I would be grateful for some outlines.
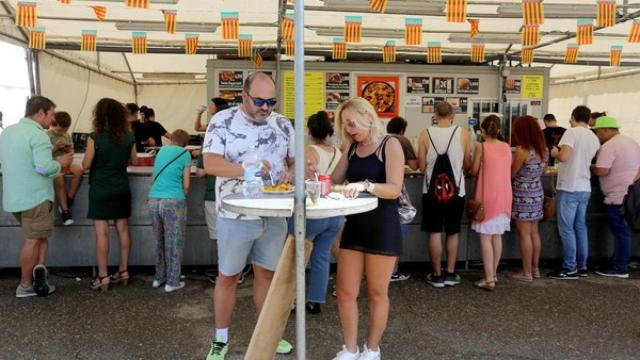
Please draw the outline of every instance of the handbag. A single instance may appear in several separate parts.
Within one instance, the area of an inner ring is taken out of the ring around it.
[[[554,218],[556,213],[555,194],[555,176],[552,179],[552,189],[551,196],[544,196],[543,205],[543,220],[549,220]]]
[[[400,218],[400,224],[407,224],[411,223],[414,219],[417,212],[416,208],[412,204],[408,192],[405,185],[403,184],[402,192],[398,200],[398,210]]]
[[[483,205],[484,197],[484,192],[485,182],[483,181],[481,192],[481,200],[469,199],[467,203],[466,208],[467,217],[473,221],[480,222],[484,220],[485,216],[485,210]],[[479,180],[480,176],[484,176],[484,148],[483,144],[481,145],[482,151],[480,162],[481,162],[480,174],[477,179]],[[476,184],[476,193],[477,191],[477,187],[479,181],[477,181]]]

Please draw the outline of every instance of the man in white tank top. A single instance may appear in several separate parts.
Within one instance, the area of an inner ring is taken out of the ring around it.
[[[447,286],[454,286],[460,283],[460,277],[455,271],[455,265],[458,251],[460,226],[464,207],[465,185],[464,172],[471,165],[470,142],[469,132],[453,124],[455,110],[451,104],[444,102],[437,105],[434,116],[439,124],[421,132],[419,143],[419,152],[418,157],[420,170],[425,173],[425,181],[423,187],[423,215],[421,229],[429,234],[428,240],[429,252],[433,272],[427,276],[428,283],[437,288],[443,288]],[[457,195],[445,204],[435,201],[431,196],[427,196],[430,181],[438,155],[447,152],[458,190]],[[442,232],[446,233],[447,268],[444,274],[441,268],[442,242]]]

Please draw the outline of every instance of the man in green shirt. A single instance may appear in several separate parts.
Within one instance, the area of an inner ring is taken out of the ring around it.
[[[27,101],[25,116],[17,123],[6,128],[0,135],[0,163],[2,171],[3,198],[2,206],[5,211],[11,212],[20,223],[23,236],[23,243],[20,255],[21,280],[16,292],[16,297],[45,296],[55,291],[55,286],[48,284],[47,270],[44,265],[48,244],[48,239],[53,229],[53,208],[54,192],[52,178],[59,174],[62,167],[68,167],[72,161],[72,154],[68,153],[52,159],[52,145],[44,130],[54,120],[55,104],[47,98],[36,95]]]

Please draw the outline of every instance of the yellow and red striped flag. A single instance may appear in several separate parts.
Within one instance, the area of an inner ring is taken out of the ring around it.
[[[295,0],[288,0],[288,3],[291,4],[295,4]]]
[[[17,3],[15,23],[18,26],[31,28],[36,26],[37,20],[37,6],[35,2],[21,2],[21,1]]]
[[[145,32],[133,32],[132,35],[132,50],[133,54],[146,54],[147,52],[147,33]]]
[[[254,50],[254,54],[252,58],[252,61],[257,69],[261,68],[263,63],[263,58],[261,54],[257,49],[255,52]]]
[[[343,37],[335,37],[333,41],[332,58],[332,59],[337,60],[346,60],[347,58],[347,47]]]
[[[483,44],[472,44],[471,55],[471,62],[478,63],[484,62],[485,60],[485,45]]]
[[[441,43],[438,41],[430,41],[429,43],[428,41],[427,54],[427,62],[432,64],[435,63],[440,63],[442,62],[442,58]]]
[[[45,27],[34,27],[29,29],[29,48],[36,49],[45,49],[46,44]]]
[[[294,14],[292,13],[287,13],[284,17],[282,21],[281,28],[281,34],[283,39],[286,40],[290,40],[294,39],[294,31],[295,25]]]
[[[521,63],[524,64],[531,64],[533,63],[534,53],[534,49],[532,48],[523,48],[521,54]]]
[[[345,16],[344,35],[345,42],[352,43],[360,43],[362,35],[362,16]]]
[[[188,33],[186,34],[185,35],[185,54],[189,55],[193,55],[197,53],[197,51],[199,40],[199,33]]]
[[[94,12],[97,19],[101,22],[105,19],[107,12],[107,8],[104,6],[91,6]]]
[[[470,37],[471,39],[475,38],[476,35],[479,34],[479,19],[469,19],[470,27]]]
[[[295,56],[295,43],[293,39],[289,39],[291,40],[285,40],[284,45],[285,51],[285,55],[287,56],[291,56],[291,57]]]
[[[386,63],[392,63],[396,62],[396,44],[394,40],[388,40],[383,48],[383,62]]]
[[[57,1],[61,3],[62,4],[66,4],[64,5],[70,4],[71,1],[69,0],[59,0]]]
[[[578,45],[591,45],[593,41],[593,19],[577,19],[577,30],[576,37]]]
[[[223,40],[234,40],[239,38],[239,12],[221,12],[221,21],[222,25],[223,37],[222,35]]]
[[[95,52],[97,48],[97,31],[95,30],[82,30],[81,35],[81,51]]]
[[[251,58],[253,53],[252,35],[250,34],[240,34],[238,40],[238,57]]]
[[[447,0],[446,14],[446,18],[447,22],[464,22],[466,17],[467,7],[467,0]]]
[[[598,27],[605,27],[614,26],[616,23],[616,0],[598,0],[597,5],[597,16],[596,16]]]
[[[539,29],[539,25],[524,25],[522,30],[521,41],[522,46],[534,46],[539,44],[540,34]]]
[[[577,44],[571,44],[567,45],[566,51],[564,59],[564,63],[573,63],[573,64],[577,63],[577,59],[578,55],[579,47]]]
[[[126,5],[127,7],[140,8],[147,9],[149,6],[149,0],[125,0]]]
[[[524,25],[539,25],[544,23],[544,6],[541,0],[522,0],[523,15]]]
[[[373,10],[377,12],[383,13],[386,9],[387,4],[387,0],[369,0],[369,7]]]
[[[628,38],[628,42],[633,43],[640,43],[640,20],[633,20],[632,29],[631,27],[630,33]]]
[[[612,66],[616,67],[621,65],[621,59],[623,46],[619,45],[612,45],[610,51],[610,66]]]
[[[420,45],[422,42],[422,18],[405,18],[405,45]]]
[[[177,11],[175,10],[162,10],[162,11],[164,18],[165,24],[165,28],[168,33],[173,34],[176,32],[176,23]]]

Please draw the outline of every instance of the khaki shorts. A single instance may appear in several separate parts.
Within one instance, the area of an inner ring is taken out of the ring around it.
[[[13,213],[14,216],[21,225],[22,232],[25,238],[32,239],[41,239],[50,237],[54,226],[54,214],[53,203],[50,201],[46,201],[33,208],[20,212]]]

